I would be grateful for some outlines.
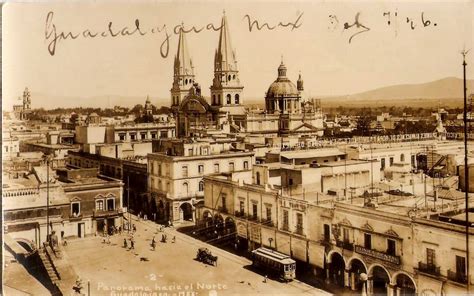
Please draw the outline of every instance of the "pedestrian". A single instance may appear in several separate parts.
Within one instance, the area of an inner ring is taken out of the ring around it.
[[[136,225],[134,223],[132,227],[133,227],[133,232],[136,232]]]
[[[108,235],[106,236],[107,240],[107,244],[108,244],[112,243],[110,241],[110,236]]]
[[[127,240],[128,239],[124,238],[123,245],[124,248],[126,249],[128,247]]]
[[[176,236],[173,236],[172,241],[172,243],[175,243],[176,240]]]
[[[144,220],[147,221],[147,214],[144,214]]]
[[[121,236],[122,232],[122,226],[119,226],[118,230],[119,228],[119,233]]]
[[[262,282],[267,283],[268,276],[266,274],[264,277],[264,281]]]
[[[162,243],[166,242],[165,238],[165,234],[162,234],[162,237],[161,242],[164,242]]]
[[[134,247],[135,243],[134,245],[134,240],[132,236],[130,243],[131,245],[131,249],[135,249]]]
[[[153,250],[154,252],[155,250],[156,244],[155,237],[153,236],[151,245]]]

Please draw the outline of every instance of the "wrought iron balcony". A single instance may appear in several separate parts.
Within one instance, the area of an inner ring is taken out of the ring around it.
[[[228,213],[228,211],[227,207],[218,207],[218,210],[222,213]]]
[[[377,259],[399,265],[401,264],[401,261],[400,256],[395,256],[388,254],[384,252],[377,251],[372,249],[368,249],[364,247],[359,245],[355,245],[355,252],[364,255],[372,257],[376,259]]]
[[[464,274],[456,272],[449,270],[448,269],[447,276],[449,280],[457,282],[463,284],[467,284],[467,276]]]
[[[421,262],[419,262],[418,265],[418,270],[421,272],[433,275],[439,276],[440,274],[440,267],[433,264],[429,264]]]
[[[235,216],[238,217],[245,218],[245,216],[246,216],[244,211],[235,211]]]
[[[337,240],[336,243],[337,246],[343,248],[343,249],[353,251],[354,249],[354,244],[347,241],[343,241]]]
[[[118,215],[124,211],[120,208],[112,210],[94,210],[93,212],[93,216],[96,217],[105,217],[114,216]]]

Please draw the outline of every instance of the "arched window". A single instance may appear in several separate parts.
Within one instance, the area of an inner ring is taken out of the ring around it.
[[[232,80],[231,79],[231,75],[228,75],[228,81]]]
[[[188,191],[189,187],[188,189],[188,184],[189,183],[185,182],[183,184],[183,193],[187,193],[186,194],[190,191]]]
[[[256,172],[256,184],[259,185],[260,185],[260,172]]]
[[[205,182],[201,181],[199,183],[199,190],[200,192],[204,191],[204,183]]]
[[[400,161],[403,162],[405,161],[405,156],[406,155],[402,154],[400,156]]]
[[[213,104],[217,104],[216,100],[216,96],[214,94],[213,96],[213,101],[212,99]]]
[[[216,103],[221,104],[221,96],[219,93],[218,98],[218,102]]]
[[[229,94],[227,94],[227,104],[231,104],[231,95]]]
[[[239,104],[239,100],[240,100],[239,94],[235,94],[235,104]]]
[[[185,79],[185,84],[188,84],[188,79]]]

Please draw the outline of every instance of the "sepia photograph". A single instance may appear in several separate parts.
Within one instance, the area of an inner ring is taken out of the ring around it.
[[[301,295],[418,296],[474,295],[474,1],[393,0],[219,1],[214,0],[60,1],[7,1],[1,5],[2,199],[2,282],[0,295],[145,296]]]

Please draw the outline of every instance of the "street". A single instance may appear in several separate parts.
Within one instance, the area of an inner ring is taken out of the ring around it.
[[[250,266],[251,261],[214,247],[180,233],[174,229],[167,228],[162,232],[158,232],[158,225],[150,221],[138,221],[134,219],[137,230],[134,235],[135,249],[130,251],[130,240],[127,240],[128,248],[123,248],[123,240],[130,237],[127,232],[110,237],[110,243],[104,242],[101,236],[71,240],[64,249],[69,261],[83,281],[84,288],[82,292],[87,295],[88,281],[90,286],[90,295],[222,295],[286,295],[295,294],[322,295],[328,293],[301,282],[296,281],[285,283],[270,279],[265,284],[263,276],[250,270],[244,266]],[[195,260],[198,247],[207,247],[214,255],[218,256],[217,266],[207,265]],[[162,243],[161,239],[163,232],[167,235],[168,243]],[[155,235],[156,249],[152,251],[151,242]],[[176,235],[176,242],[172,243],[172,237]]]

